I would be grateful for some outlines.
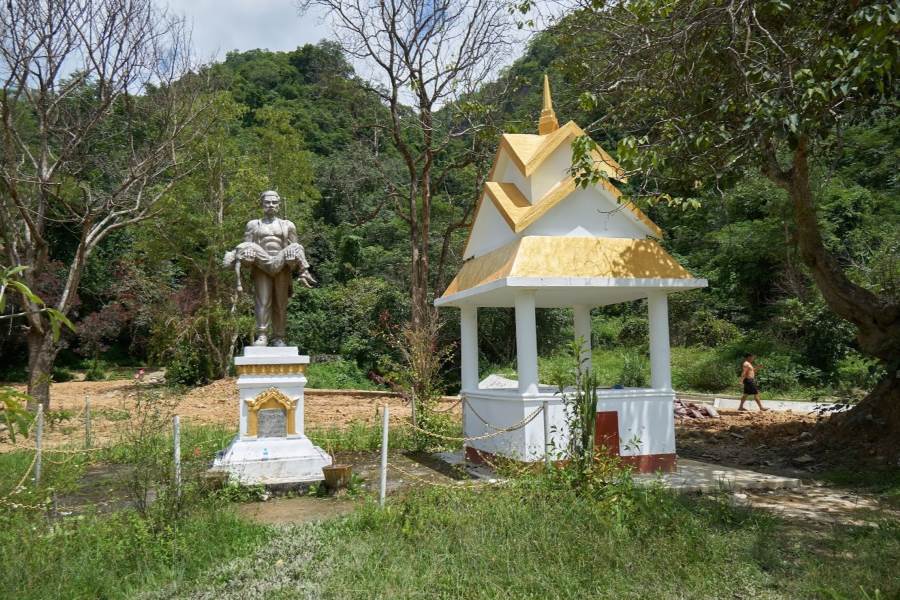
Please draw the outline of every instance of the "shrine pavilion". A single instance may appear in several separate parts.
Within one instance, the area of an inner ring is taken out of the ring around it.
[[[520,422],[546,402],[551,429],[562,438],[566,438],[562,399],[555,388],[539,383],[536,320],[537,308],[573,308],[575,338],[583,340],[583,358],[590,364],[591,308],[647,298],[649,329],[650,388],[599,389],[596,426],[599,439],[604,439],[612,452],[642,472],[674,469],[676,463],[667,294],[708,286],[706,280],[695,278],[658,244],[664,233],[637,206],[625,200],[614,182],[626,182],[622,167],[599,147],[592,157],[608,178],[584,188],[578,186],[571,174],[573,141],[586,133],[572,121],[560,126],[553,109],[546,75],[538,134],[503,134],[492,168],[483,189],[466,246],[462,268],[434,305],[461,309],[461,394],[466,400],[463,417],[464,436],[474,438]],[[478,307],[513,307],[515,312],[517,381],[493,377],[479,382]],[[477,460],[482,455],[497,455],[528,462],[544,459],[544,425],[539,417],[517,430],[467,444],[467,457]]]

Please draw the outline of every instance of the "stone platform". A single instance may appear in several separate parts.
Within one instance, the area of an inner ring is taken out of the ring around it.
[[[634,474],[634,481],[641,485],[650,485],[658,481],[665,487],[682,493],[713,493],[721,490],[732,491],[755,490],[794,489],[802,486],[800,479],[774,475],[743,469],[717,465],[689,459],[679,458],[677,462],[677,470],[669,473],[649,474]]]
[[[305,369],[310,357],[301,355],[296,347],[246,347],[243,356],[235,358],[235,366],[239,376],[237,382],[239,393],[239,433],[229,446],[218,455],[211,470],[224,471],[243,484],[283,485],[309,483],[323,480],[322,467],[332,464],[332,458],[323,450],[312,443],[304,434],[304,390],[306,382]]]

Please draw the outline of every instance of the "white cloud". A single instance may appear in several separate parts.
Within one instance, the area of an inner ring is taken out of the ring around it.
[[[185,17],[192,29],[192,36],[195,49],[201,60],[223,60],[227,52],[233,50],[245,51],[258,48],[276,51],[288,51],[308,43],[316,43],[322,39],[333,37],[330,27],[322,20],[320,12],[310,11],[301,15],[294,0],[168,0],[169,9],[174,13]]]

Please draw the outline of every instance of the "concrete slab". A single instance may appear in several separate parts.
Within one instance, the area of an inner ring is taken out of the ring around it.
[[[500,480],[492,468],[484,464],[476,464],[466,461],[464,450],[457,450],[455,451],[441,452],[434,454],[434,457],[450,466],[454,468],[461,469],[471,478],[485,481],[493,483]]]
[[[823,410],[830,412],[841,412],[849,409],[849,405],[840,405],[828,402],[809,402],[789,400],[767,400],[763,399],[763,407],[776,412],[791,412],[807,414]],[[732,397],[697,394],[676,393],[676,398],[688,402],[710,404],[718,409],[737,410],[740,405],[740,399]],[[752,397],[745,402],[745,408],[751,411],[759,411]]]
[[[646,474],[634,475],[634,481],[641,485],[650,485],[657,481],[667,488],[684,493],[710,493],[722,490],[734,491],[749,490],[795,489],[802,485],[800,480],[795,478],[772,475],[749,470],[723,466],[694,460],[679,458],[677,471],[672,473]]]

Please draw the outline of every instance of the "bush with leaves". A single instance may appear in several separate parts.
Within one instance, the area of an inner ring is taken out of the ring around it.
[[[419,329],[408,323],[399,328],[388,326],[386,335],[389,343],[399,356],[399,360],[385,360],[382,365],[385,375],[384,380],[390,387],[401,394],[411,407],[413,425],[425,431],[446,435],[455,429],[454,420],[448,414],[434,411],[444,391],[444,383],[442,379],[442,371],[452,356],[454,346],[442,344],[440,335],[442,323],[434,312],[428,320]],[[443,442],[437,438],[416,431],[416,447],[421,450],[442,446]]]
[[[618,383],[624,387],[637,388],[647,387],[649,380],[649,364],[647,359],[643,354],[632,351],[624,353],[623,360],[623,365],[619,375],[619,379]]]

